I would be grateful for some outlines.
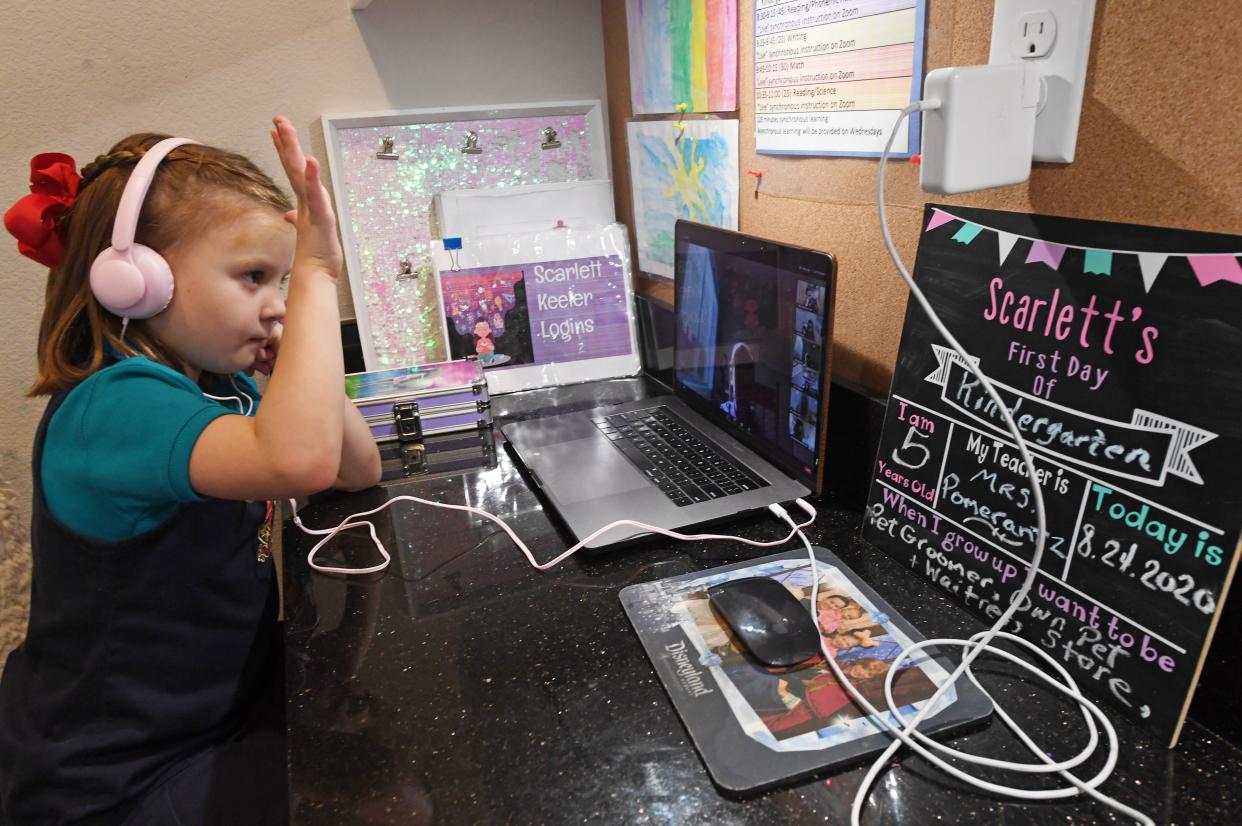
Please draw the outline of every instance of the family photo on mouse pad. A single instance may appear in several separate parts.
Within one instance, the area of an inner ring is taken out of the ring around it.
[[[791,595],[788,626],[814,628],[811,618],[812,575],[807,554],[792,552],[629,587],[620,592],[623,605],[677,710],[718,786],[735,791],[757,790],[822,769],[853,762],[883,747],[889,742],[880,725],[854,704],[818,649],[802,662],[786,666],[770,665],[752,651],[719,609],[719,592],[762,576],[777,583]],[[883,709],[885,676],[895,668],[894,697],[904,715],[916,714],[950,673],[950,662],[923,654],[901,660],[900,651],[923,638],[828,552],[816,548],[819,586],[816,614],[823,640],[853,683],[870,702]],[[948,691],[921,729],[927,732],[952,728],[988,716],[991,704],[972,685],[963,682]]]

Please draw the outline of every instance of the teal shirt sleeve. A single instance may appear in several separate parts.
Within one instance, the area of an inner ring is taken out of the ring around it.
[[[179,504],[206,499],[191,488],[188,463],[195,443],[205,427],[220,416],[245,412],[248,406],[242,392],[256,400],[251,415],[258,409],[259,392],[253,381],[244,376],[233,377],[240,392],[224,381],[210,392],[219,397],[236,396],[237,400],[218,401],[206,398],[194,382],[177,371],[147,359],[132,357],[95,373],[70,392],[49,422],[41,459],[42,488],[48,508],[59,521],[79,533],[109,542],[129,538],[156,527],[174,514]]]

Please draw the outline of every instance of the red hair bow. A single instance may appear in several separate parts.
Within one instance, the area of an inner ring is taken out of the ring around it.
[[[71,208],[76,198],[80,180],[73,157],[59,153],[42,153],[31,158],[30,194],[23,197],[6,212],[3,219],[5,229],[17,239],[20,253],[52,269],[58,268],[64,259],[63,239],[57,227],[57,219]]]

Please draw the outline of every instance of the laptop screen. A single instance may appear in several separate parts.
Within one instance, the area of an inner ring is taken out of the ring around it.
[[[676,313],[675,389],[680,399],[816,492],[820,490],[831,334],[834,261],[830,255],[678,220],[676,229],[675,277]]]

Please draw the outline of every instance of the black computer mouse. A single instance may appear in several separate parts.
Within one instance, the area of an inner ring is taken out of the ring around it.
[[[807,608],[781,583],[767,577],[750,577],[731,581],[709,588],[707,592],[712,605],[729,626],[743,646],[761,663],[776,667],[792,666],[807,660],[820,653],[820,640],[817,627]]]

